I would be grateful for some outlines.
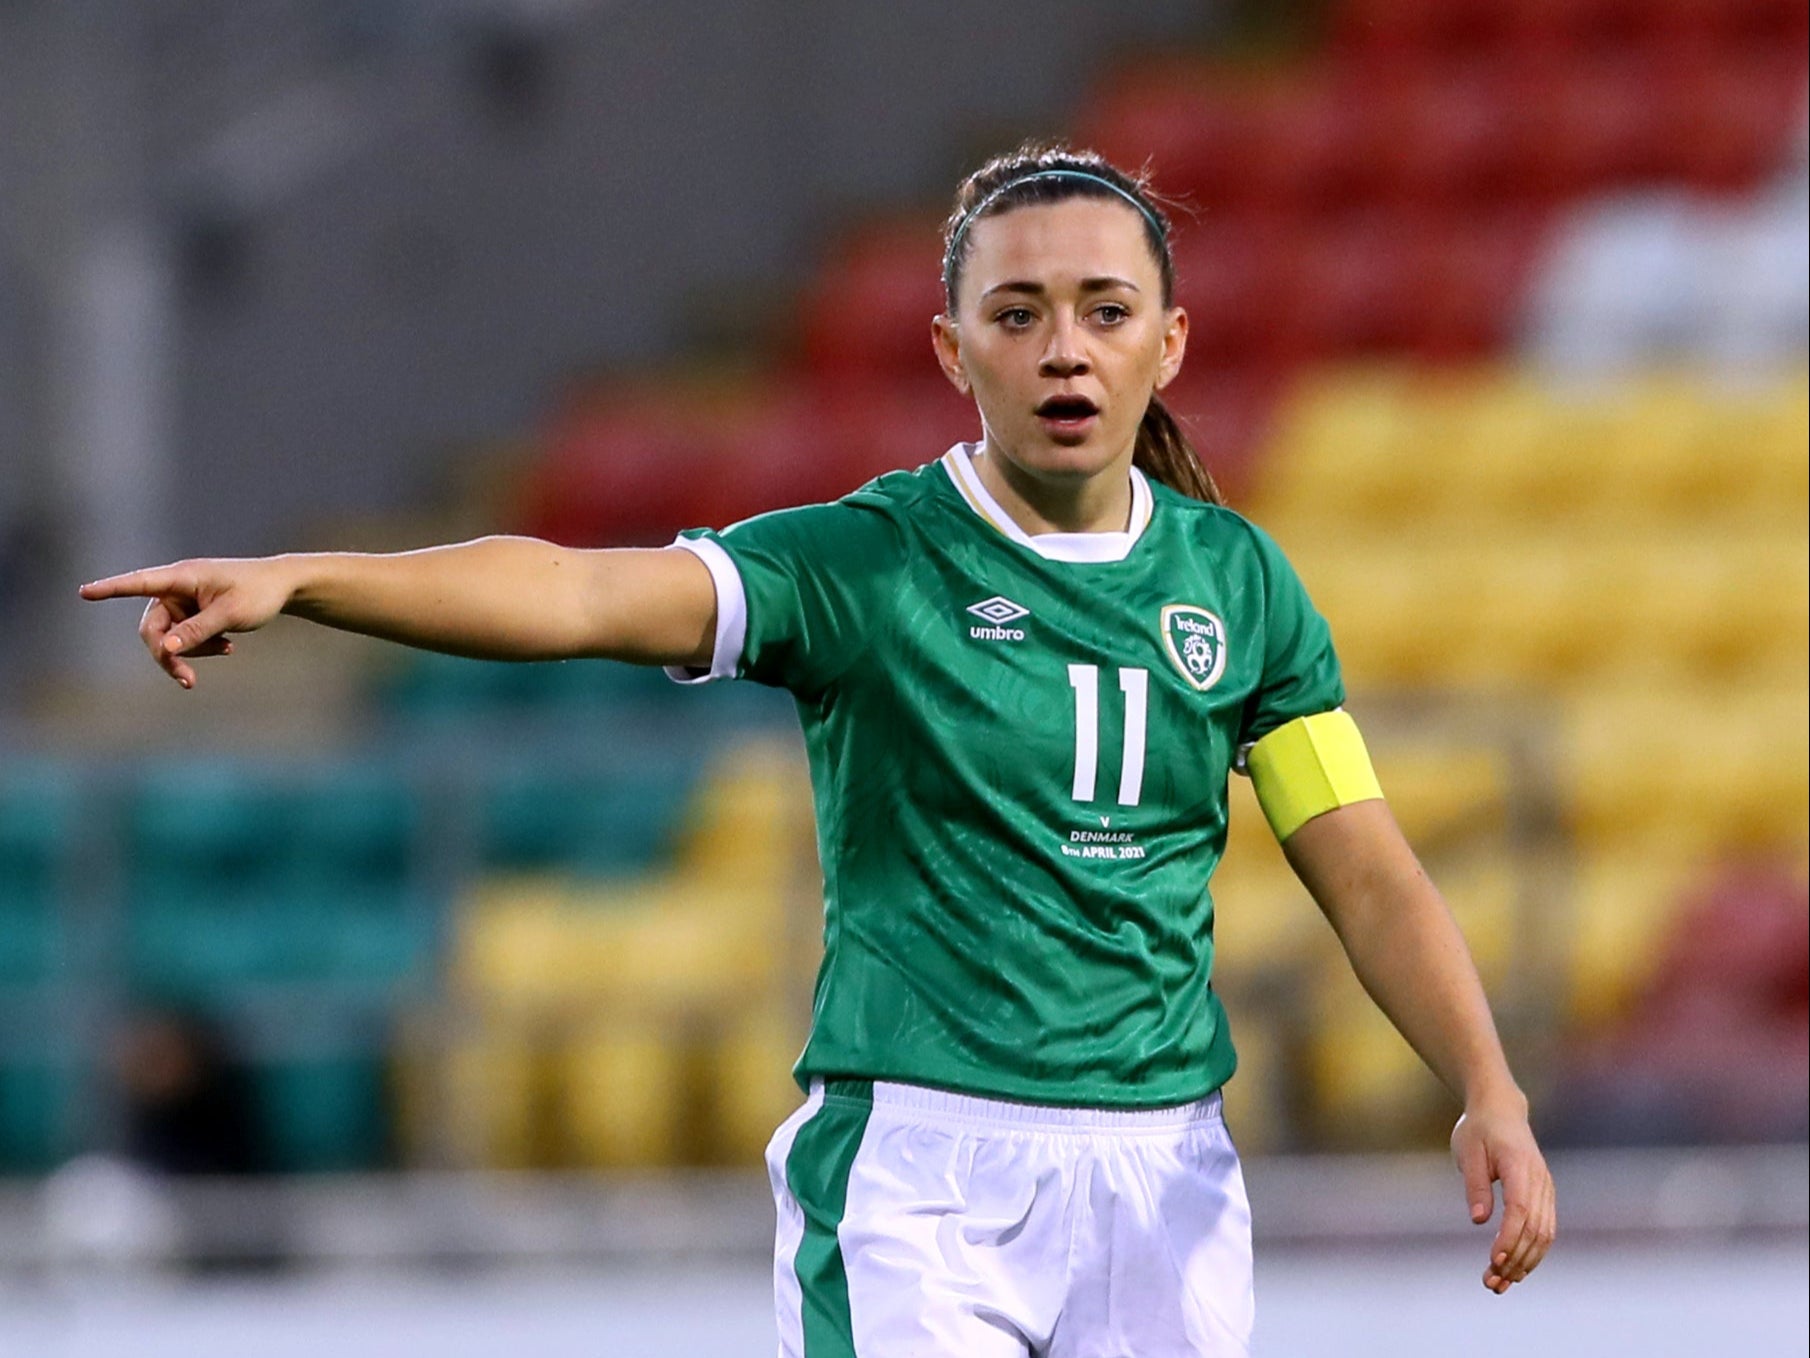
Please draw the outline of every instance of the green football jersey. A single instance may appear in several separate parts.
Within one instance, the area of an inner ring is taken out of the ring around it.
[[[1344,693],[1328,630],[1274,542],[1240,515],[1181,496],[1133,471],[1132,523],[1126,532],[1026,536],[986,493],[963,446],[931,465],[882,477],[836,503],[785,510],[680,539],[711,568],[720,600],[714,677],[736,676],[791,690],[801,717],[813,782],[827,916],[811,1033],[797,1077],[852,1075],[1044,1103],[1131,1107],[1185,1103],[1223,1084],[1236,1062],[1223,1010],[1212,989],[1213,907],[1207,881],[1225,846],[1228,778],[1238,750],[1291,719],[1336,708]]]

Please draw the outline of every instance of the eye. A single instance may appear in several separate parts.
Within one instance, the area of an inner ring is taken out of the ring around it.
[[[1131,315],[1130,309],[1122,303],[1107,302],[1096,308],[1093,314],[1100,323],[1107,326],[1116,326],[1129,319]]]
[[[1035,321],[1034,313],[1027,307],[1017,306],[1004,309],[995,316],[996,322],[1006,328],[1017,330],[1027,328]]]

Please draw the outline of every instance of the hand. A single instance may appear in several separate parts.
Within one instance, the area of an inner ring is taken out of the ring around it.
[[[83,585],[79,594],[88,601],[122,597],[151,598],[140,622],[139,635],[160,667],[185,689],[192,689],[197,679],[189,659],[232,654],[233,644],[226,633],[252,631],[264,625],[287,605],[295,588],[290,568],[283,558],[194,560],[116,576]]]
[[[1481,1225],[1490,1219],[1494,1201],[1493,1182],[1502,1183],[1503,1216],[1483,1276],[1483,1284],[1499,1296],[1526,1277],[1544,1257],[1557,1232],[1554,1182],[1529,1126],[1523,1101],[1480,1105],[1466,1110],[1454,1128],[1450,1144],[1463,1178],[1473,1222]]]

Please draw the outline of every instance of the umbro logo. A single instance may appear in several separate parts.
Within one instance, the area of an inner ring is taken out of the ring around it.
[[[995,596],[969,607],[967,611],[995,625],[1001,625],[1029,615],[1029,610],[1002,596]]]
[[[1026,638],[1023,630],[1004,625],[1028,616],[1031,611],[1004,597],[997,595],[969,607],[966,611],[991,625],[985,626],[970,626],[969,635],[974,639],[1021,641]]]

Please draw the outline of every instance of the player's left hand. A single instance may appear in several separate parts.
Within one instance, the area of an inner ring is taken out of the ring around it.
[[[1452,1132],[1451,1147],[1463,1178],[1473,1222],[1483,1224],[1490,1220],[1494,1204],[1494,1182],[1502,1183],[1502,1217],[1483,1276],[1484,1285],[1499,1296],[1526,1277],[1544,1257],[1556,1234],[1555,1186],[1528,1122],[1524,1102],[1509,1101],[1468,1106]]]

